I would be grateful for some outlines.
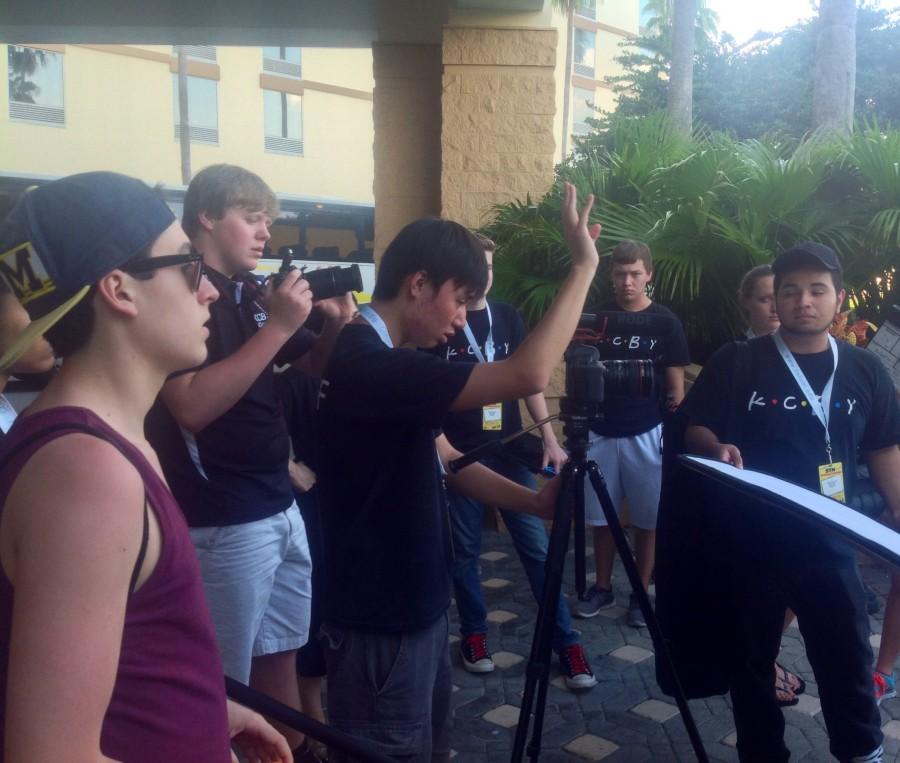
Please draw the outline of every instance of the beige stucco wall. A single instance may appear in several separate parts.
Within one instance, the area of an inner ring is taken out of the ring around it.
[[[473,227],[478,227],[493,204],[545,193],[552,181],[554,147],[555,80],[553,75],[556,58],[557,31],[552,29],[463,27],[447,27],[444,32],[443,56],[442,149],[441,199],[443,215]]]
[[[193,171],[216,162],[237,163],[260,174],[276,191],[371,203],[373,199],[373,139],[371,50],[303,49],[302,60],[304,89],[302,107],[304,152],[301,157],[265,151],[263,99],[260,83],[262,53],[259,47],[217,47],[217,100],[219,144],[191,143],[191,162]],[[169,46],[129,46],[116,50],[98,50],[78,45],[64,46],[65,127],[53,127],[9,120],[8,89],[0,87],[0,172],[58,176],[93,169],[117,170],[152,182],[181,185],[179,145],[174,137],[173,88]],[[7,56],[0,56],[0,81],[7,80]],[[154,52],[159,60],[150,60],[129,53]]]
[[[374,152],[375,186],[375,252],[376,260],[395,234],[406,224],[422,216],[435,215],[440,213],[441,139],[441,48],[436,45],[377,44],[372,47],[375,79],[374,102],[375,141]]]

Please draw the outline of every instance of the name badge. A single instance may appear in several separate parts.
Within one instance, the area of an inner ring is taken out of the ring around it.
[[[483,406],[482,413],[482,427],[484,431],[498,431],[502,429],[502,403],[494,404]]]
[[[845,502],[845,492],[842,462],[834,462],[834,463],[819,465],[818,470],[821,494],[841,502]]]

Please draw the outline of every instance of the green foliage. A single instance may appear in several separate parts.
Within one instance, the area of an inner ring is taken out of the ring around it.
[[[739,138],[761,138],[766,135],[789,136],[798,141],[811,127],[812,74],[817,32],[817,19],[776,33],[760,32],[750,43],[739,46],[725,34],[717,42],[698,34],[695,57],[693,95],[693,118],[713,130],[727,132]],[[857,18],[857,74],[855,115],[860,122],[878,121],[882,125],[900,125],[900,12],[860,7]],[[658,34],[623,43],[621,55],[617,59],[624,73],[606,79],[618,96],[616,115],[626,117],[646,116],[665,107],[671,43],[668,28],[663,26]]]
[[[613,118],[579,155],[557,169],[557,183],[542,200],[499,205],[486,231],[497,243],[495,293],[517,305],[532,323],[548,306],[567,271],[569,261],[560,227],[561,182],[566,179],[577,187],[580,199],[593,192],[596,200],[592,218],[605,226],[597,246],[606,255],[622,239],[641,239],[650,245],[654,258],[654,298],[671,306],[684,321],[695,359],[702,360],[717,346],[739,333],[745,324],[735,296],[740,278],[751,266],[769,261],[800,240],[810,239],[829,244],[842,255],[848,285],[862,316],[875,316],[896,285],[895,270],[900,264],[900,130],[883,130],[873,123],[845,139],[813,134],[802,140],[767,138],[742,140],[704,129],[687,138],[673,131],[662,113],[642,119]],[[588,304],[610,298],[609,277],[602,267]]]

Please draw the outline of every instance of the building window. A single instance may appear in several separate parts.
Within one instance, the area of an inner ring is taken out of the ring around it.
[[[595,76],[595,52],[596,36],[595,32],[578,28],[579,29],[575,29],[574,44],[574,58],[573,67],[575,74],[593,79]]]
[[[265,150],[284,154],[303,155],[302,122],[302,99],[299,95],[277,91],[264,90],[265,142]]]
[[[9,116],[13,119],[59,126],[64,125],[63,55],[58,53],[29,47],[8,45],[8,72]]]
[[[263,71],[296,78],[301,78],[301,47],[263,47]]]
[[[596,20],[596,0],[576,0],[575,12],[578,16],[592,20]]]
[[[573,98],[573,120],[572,131],[573,135],[585,135],[589,133],[591,129],[588,120],[597,117],[593,105],[595,94],[592,90],[574,87],[572,96]]]
[[[190,133],[191,142],[218,144],[219,140],[217,112],[217,84],[215,80],[189,76],[187,80]],[[180,137],[180,116],[178,92],[178,75],[173,73],[173,95],[174,135],[177,141]]]
[[[184,45],[186,55],[190,58],[202,61],[213,62],[217,60],[216,46],[204,45]],[[173,46],[173,55],[178,56],[178,46]]]

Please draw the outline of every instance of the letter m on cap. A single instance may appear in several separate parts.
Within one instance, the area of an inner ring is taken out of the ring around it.
[[[45,294],[54,291],[55,287],[39,257],[29,242],[24,243],[0,255],[0,275],[20,301],[25,304]]]

